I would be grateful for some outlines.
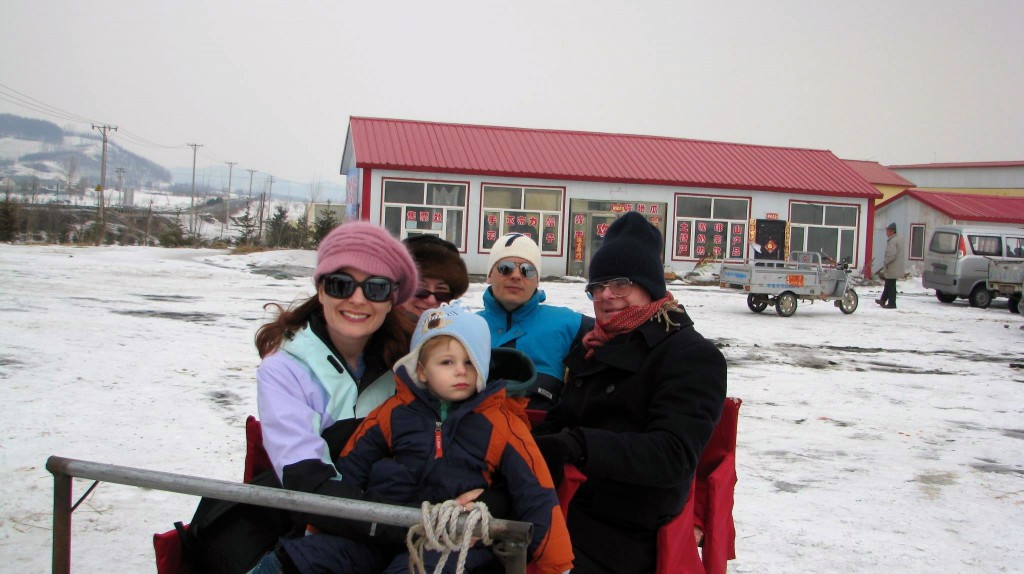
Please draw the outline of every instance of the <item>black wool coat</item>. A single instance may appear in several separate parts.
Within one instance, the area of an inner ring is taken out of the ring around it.
[[[696,331],[688,314],[683,309],[669,314],[674,326],[652,319],[631,332],[617,336],[596,349],[591,359],[585,359],[586,350],[580,343],[566,357],[567,377],[560,401],[536,434],[555,432],[563,428],[580,428],[586,444],[586,457],[581,469],[588,478],[574,497],[568,515],[572,544],[611,567],[623,559],[633,566],[648,561],[638,558],[637,551],[649,557],[658,528],[679,513],[685,504],[699,458],[721,414],[727,390],[727,365],[720,350]]]

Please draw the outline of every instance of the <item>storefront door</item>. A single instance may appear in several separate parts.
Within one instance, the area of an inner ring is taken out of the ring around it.
[[[663,203],[631,202],[618,202],[572,199],[570,203],[570,218],[568,244],[570,249],[566,272],[568,276],[587,277],[589,272],[589,263],[592,256],[603,243],[608,228],[619,216],[628,211],[636,211],[642,213],[661,233],[664,239],[664,215],[667,204]]]

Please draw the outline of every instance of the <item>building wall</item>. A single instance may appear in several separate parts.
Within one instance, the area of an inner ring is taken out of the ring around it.
[[[914,276],[920,276],[923,271],[923,261],[911,258],[911,228],[916,225],[924,225],[923,239],[925,252],[935,227],[954,224],[973,224],[986,227],[996,228],[1019,229],[1020,225],[1007,223],[958,221],[939,211],[913,198],[908,196],[884,206],[876,211],[873,234],[874,251],[871,267],[872,271],[877,270],[882,264],[887,238],[885,231],[886,226],[893,221],[897,224],[897,232],[901,239],[904,249],[904,259],[907,271]]]
[[[903,177],[915,183],[917,187],[927,189],[941,188],[960,189],[1011,189],[1024,190],[1024,166],[996,166],[994,167],[946,167],[924,168],[888,168]]]
[[[383,224],[383,183],[385,179],[449,182],[467,186],[467,205],[463,230],[466,238],[463,257],[470,272],[481,274],[487,271],[488,252],[480,247],[480,239],[484,228],[481,222],[482,210],[481,191],[484,184],[565,188],[559,223],[559,251],[543,258],[543,275],[566,275],[572,255],[570,207],[574,199],[629,204],[664,204],[667,212],[660,227],[666,235],[665,266],[682,275],[691,271],[702,258],[696,256],[678,257],[672,253],[676,230],[674,216],[675,199],[679,194],[749,199],[748,220],[770,218],[772,213],[782,220],[788,220],[793,202],[808,202],[855,207],[858,211],[855,238],[854,267],[860,269],[865,261],[869,199],[803,195],[769,192],[577,181],[499,177],[480,175],[446,174],[391,170],[372,170],[369,177],[369,204],[363,211],[373,223]],[[752,256],[748,241],[746,257]],[[365,170],[361,170],[360,178],[366,178]]]

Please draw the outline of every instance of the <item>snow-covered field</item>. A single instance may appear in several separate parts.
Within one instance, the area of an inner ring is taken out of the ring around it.
[[[916,279],[900,283],[899,310],[883,310],[872,303],[881,286],[860,286],[861,308],[847,317],[829,303],[802,305],[791,319],[749,312],[742,296],[707,287],[671,285],[704,335],[719,342],[729,361],[729,394],[744,399],[740,420],[736,509],[738,559],[729,564],[735,573],[798,572],[1024,572],[1024,319],[1007,311],[1004,299],[988,310],[939,303]],[[286,303],[313,292],[308,275],[315,253],[286,251],[234,256],[223,251],[120,247],[0,246],[0,471],[0,571],[43,572],[50,568],[52,478],[43,466],[51,455],[236,481],[242,478],[245,415],[256,412],[254,372],[259,360],[252,342],[256,328],[271,316],[262,307],[272,301]],[[72,565],[75,572],[154,572],[151,535],[193,515],[197,498],[103,483],[73,516]],[[579,282],[545,282],[549,302],[592,313]],[[472,284],[466,301],[479,308],[484,284]],[[75,500],[85,492],[87,481],[75,481]]]

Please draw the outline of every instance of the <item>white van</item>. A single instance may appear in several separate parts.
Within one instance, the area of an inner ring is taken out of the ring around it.
[[[936,228],[931,237],[924,260],[923,287],[935,289],[937,300],[950,304],[959,297],[968,299],[971,306],[986,308],[998,293],[988,289],[986,284],[990,259],[1009,259],[1024,260],[1024,229],[983,227],[970,225],[947,225]]]

